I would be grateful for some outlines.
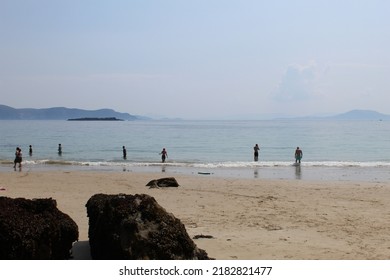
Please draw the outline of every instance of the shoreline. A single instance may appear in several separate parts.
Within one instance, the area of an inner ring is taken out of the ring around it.
[[[88,220],[85,205],[89,198],[96,193],[118,194],[123,193],[129,194],[144,193],[153,196],[159,204],[176,217],[181,220],[191,238],[196,235],[212,235],[213,239],[200,239],[194,240],[198,247],[206,250],[210,257],[222,260],[237,259],[243,260],[256,259],[390,259],[390,241],[387,236],[390,229],[390,182],[377,182],[349,181],[243,178],[180,174],[171,172],[155,172],[76,170],[66,168],[61,170],[29,170],[0,172],[0,195],[10,197],[41,198],[51,197],[56,200],[59,209],[70,216],[79,226],[79,242],[75,243],[74,259],[88,258]],[[174,176],[181,185],[177,188],[150,189],[145,186],[151,179]]]
[[[27,163],[23,164],[22,169],[13,169],[12,164],[1,163],[0,166],[0,173],[5,172],[34,172],[57,171],[103,172],[155,173],[194,176],[207,176],[215,178],[255,179],[258,180],[287,180],[310,181],[342,181],[349,182],[353,181],[370,182],[390,182],[390,167],[388,166],[322,166],[303,165],[277,166],[259,166],[237,167],[212,167],[180,166],[173,164],[163,164],[157,163],[149,166],[137,165],[90,165],[68,164],[31,164]]]

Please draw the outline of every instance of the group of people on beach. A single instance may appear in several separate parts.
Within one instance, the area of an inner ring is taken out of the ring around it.
[[[22,151],[20,147],[17,147],[16,149],[14,163],[14,167],[15,169],[17,164],[18,164],[20,169],[22,166]],[[163,164],[168,156],[168,154],[165,148],[163,148],[163,149],[160,153]],[[125,146],[122,147],[123,153],[123,159],[127,159],[127,151]],[[58,144],[58,155],[62,156],[62,145],[60,144]],[[33,152],[32,148],[32,145],[29,145],[29,154],[31,157]]]
[[[17,164],[18,164],[20,170],[22,166],[23,157],[22,159],[22,151],[20,147],[17,147],[15,152],[14,167],[15,169]],[[33,154],[33,150],[32,145],[29,145],[29,156],[32,156]],[[61,155],[62,155],[62,148],[61,144],[59,144],[58,149],[58,154]]]
[[[301,163],[301,160],[303,156],[303,152],[302,151],[298,146],[295,151],[295,163]],[[258,161],[259,153],[260,148],[258,144],[255,144],[254,148],[254,161],[256,162]]]
[[[22,151],[19,146],[16,149],[14,163],[14,168],[16,168],[16,165],[19,164],[19,168],[21,168],[22,164]],[[301,160],[303,156],[303,152],[302,151],[298,146],[295,151],[295,163],[301,163]],[[255,144],[254,148],[254,161],[256,162],[258,161],[260,148],[258,144]],[[168,156],[167,150],[164,147],[163,150],[159,153],[161,156],[162,163],[165,163],[166,159]],[[125,146],[122,147],[123,155],[123,159],[127,159],[127,151]],[[58,154],[62,156],[62,146],[60,143],[58,146]],[[32,145],[29,145],[29,154],[31,157],[33,152],[32,149]]]

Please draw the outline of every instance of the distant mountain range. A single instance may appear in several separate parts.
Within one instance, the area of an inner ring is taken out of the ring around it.
[[[4,105],[0,105],[0,120],[62,120],[86,118],[91,119],[91,118],[100,119],[114,118],[122,120],[151,120],[151,118],[125,113],[117,112],[111,109],[87,110],[71,108],[59,107],[40,109],[24,108],[26,109],[17,109]],[[371,110],[353,110],[348,112],[332,116],[320,117],[311,116],[300,118],[283,118],[286,119],[321,119],[344,120],[390,120],[390,115],[384,114]]]
[[[125,120],[135,120],[148,119],[140,116],[131,115],[127,113],[123,113],[117,112],[111,109],[88,110],[59,107],[50,108],[42,109],[33,109],[29,108],[21,109],[17,109],[4,105],[0,105],[0,119],[3,120],[63,120],[79,118],[115,118]]]

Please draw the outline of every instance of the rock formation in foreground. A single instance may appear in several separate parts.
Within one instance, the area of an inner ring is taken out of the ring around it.
[[[175,178],[173,177],[166,177],[168,178],[164,178],[152,180],[145,185],[148,186],[151,188],[166,187],[179,187],[179,185]]]
[[[45,260],[54,259],[70,259],[70,251],[74,242],[78,240],[78,225],[67,215],[58,210],[55,199],[38,199],[32,200],[21,198],[16,199],[5,197],[0,197],[0,259],[7,259],[11,260],[20,259],[24,260],[37,259]]]
[[[115,195],[96,194],[89,199],[86,205],[89,219],[89,239],[91,250],[91,255],[93,259],[132,259],[143,260],[147,259],[162,260],[187,260],[196,259],[203,260],[210,259],[204,250],[199,249],[187,233],[184,225],[176,218],[159,205],[153,197],[145,194],[127,195],[123,194]]]

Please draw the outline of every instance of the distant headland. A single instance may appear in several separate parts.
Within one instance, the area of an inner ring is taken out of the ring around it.
[[[123,113],[117,112],[111,109],[87,110],[71,108],[59,107],[40,109],[25,108],[23,109],[17,109],[4,105],[0,105],[0,120],[68,120],[72,119],[79,120],[104,120],[108,121],[123,120],[131,121],[142,120],[146,120],[150,118],[145,117],[132,115],[127,113]]]
[[[95,117],[87,117],[83,118],[78,118],[68,119],[68,121],[123,121],[123,119],[118,119],[114,117],[97,118]]]

